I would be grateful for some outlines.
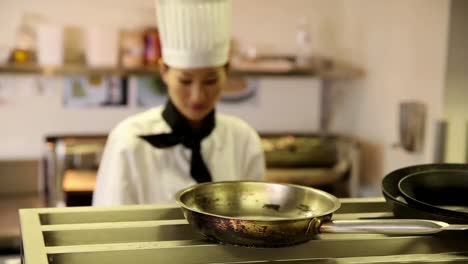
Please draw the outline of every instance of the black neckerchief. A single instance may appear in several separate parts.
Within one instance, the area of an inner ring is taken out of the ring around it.
[[[194,179],[199,183],[212,181],[211,175],[202,158],[201,151],[201,141],[211,133],[215,126],[215,110],[211,111],[202,121],[199,129],[194,130],[187,119],[179,112],[169,99],[162,113],[164,119],[172,129],[172,133],[167,133],[139,136],[156,148],[168,148],[182,143],[186,148],[190,148],[192,152],[190,172],[193,179]]]

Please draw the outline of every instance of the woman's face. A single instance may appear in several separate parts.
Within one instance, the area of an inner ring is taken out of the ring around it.
[[[182,114],[189,120],[196,123],[204,119],[213,109],[220,95],[220,93],[225,84],[227,71],[225,66],[205,68],[189,69],[180,69],[161,65],[161,71],[162,77],[168,88],[168,93],[173,103]]]

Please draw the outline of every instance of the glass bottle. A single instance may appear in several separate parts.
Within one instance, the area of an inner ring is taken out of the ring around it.
[[[310,54],[310,50],[311,38],[309,28],[309,24],[306,18],[302,18],[299,22],[297,27],[296,34],[296,53],[295,62],[297,66],[301,67],[305,67],[309,65]]]

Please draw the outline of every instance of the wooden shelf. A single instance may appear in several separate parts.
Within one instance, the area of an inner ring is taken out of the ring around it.
[[[315,77],[325,79],[331,79],[335,80],[344,79],[358,79],[364,76],[364,71],[344,63],[333,62],[330,60],[320,58],[314,58],[311,62],[310,66],[305,68],[292,67],[291,69],[280,71],[276,71],[262,70],[261,68],[246,70],[231,68],[230,74],[236,76],[282,76]],[[0,65],[0,73],[11,74],[37,74],[57,76],[64,75],[123,75],[152,75],[159,74],[158,67],[148,67],[132,69],[108,67],[99,68],[91,67],[84,65],[66,65],[59,67],[44,67],[36,65]]]
[[[97,171],[93,170],[67,170],[63,178],[63,190],[66,192],[93,192],[96,184],[96,177]]]
[[[23,65],[0,65],[0,73],[19,74],[32,74],[55,75],[126,75],[135,74],[139,75],[152,74],[158,74],[158,68],[149,68],[127,69],[122,68],[102,67],[97,68],[89,67],[82,65],[68,65],[57,67],[43,67],[36,65],[29,65],[25,64]]]

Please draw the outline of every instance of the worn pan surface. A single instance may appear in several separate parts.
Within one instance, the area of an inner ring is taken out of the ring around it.
[[[199,184],[180,191],[177,195],[177,200],[181,205],[184,215],[190,224],[198,231],[211,240],[224,243],[246,246],[265,247],[275,247],[286,246],[304,242],[314,238],[319,233],[370,233],[393,234],[409,234],[413,235],[438,233],[443,230],[466,230],[468,226],[453,226],[445,223],[425,220],[397,220],[393,219],[381,220],[349,220],[331,221],[332,215],[340,206],[340,202],[335,196],[313,188],[294,185],[262,182],[236,181],[232,182],[220,182]]]
[[[450,173],[456,171],[468,171],[468,164],[425,164],[421,165],[411,166],[396,170],[385,176],[382,182],[382,189],[384,197],[391,208],[394,214],[397,218],[426,219],[430,219],[455,224],[464,224],[468,223],[468,218],[448,212],[444,212],[432,206],[420,206],[416,204],[409,204],[406,198],[402,194],[399,189],[399,184],[402,179],[410,175],[421,173],[427,173],[439,171],[443,171],[446,173]]]
[[[322,191],[310,188],[291,185],[255,182],[216,182],[196,185],[177,194],[177,198],[189,223],[209,239],[230,244],[260,246],[278,246],[295,244],[310,240],[309,229],[314,227],[317,222],[329,220],[334,212],[340,207],[340,201],[335,197]]]

